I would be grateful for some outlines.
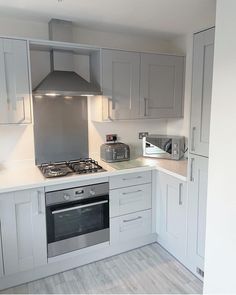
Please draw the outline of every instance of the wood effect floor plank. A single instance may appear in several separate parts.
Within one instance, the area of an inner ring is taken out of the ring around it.
[[[93,294],[97,293],[106,294],[125,294],[129,293],[138,294],[161,294],[165,293],[174,294],[187,294],[202,293],[203,284],[190,272],[159,245],[155,243],[99,261],[39,280],[0,292],[2,294],[6,293],[17,294],[72,294]]]

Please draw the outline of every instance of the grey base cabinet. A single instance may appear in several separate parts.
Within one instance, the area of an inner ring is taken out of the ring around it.
[[[44,191],[41,189],[35,189],[33,190],[27,190],[0,195],[0,201],[1,247],[3,261],[2,264],[2,269],[0,263],[0,275],[8,275],[32,269],[36,267],[47,263],[46,227],[45,214],[45,200]]]
[[[205,244],[206,224],[207,197],[208,170],[208,158],[203,157],[194,155],[190,155],[190,170],[189,193],[188,220],[188,256],[190,261],[191,267],[194,273],[199,275],[199,271],[200,269],[200,276],[204,270]]]
[[[213,70],[214,48],[214,27],[213,29],[207,30],[194,35],[194,43],[193,66],[192,91],[191,116],[190,149],[190,153],[196,154],[208,157],[209,147],[210,121],[211,109],[212,87]]]
[[[141,53],[141,65],[140,88],[140,116],[146,118],[175,118],[183,116],[183,97],[184,75],[184,57],[156,54],[147,54]]]
[[[29,74],[28,51],[27,41],[21,40],[10,39],[6,39],[0,38],[0,124],[10,124],[31,123],[31,104],[30,102],[31,98],[30,85]]]
[[[187,183],[169,175],[160,172],[158,176],[158,181],[160,189],[157,204],[158,215],[159,217],[157,220],[157,227],[159,228],[158,237],[158,242],[174,256],[183,263],[185,263],[187,250],[187,210],[188,206],[187,193]]]

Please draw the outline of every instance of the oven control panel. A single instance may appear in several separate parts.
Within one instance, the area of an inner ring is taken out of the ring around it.
[[[109,183],[107,182],[103,182],[105,183],[100,183],[98,184],[80,187],[72,188],[64,190],[61,190],[49,192],[46,193],[46,205],[58,204],[63,203],[79,200],[106,195],[109,195]]]

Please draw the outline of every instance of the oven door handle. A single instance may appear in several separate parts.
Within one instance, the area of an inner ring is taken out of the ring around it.
[[[65,212],[74,210],[83,208],[90,207],[102,204],[108,203],[108,200],[103,200],[105,201],[101,201],[89,204],[82,205],[71,207],[69,208],[56,210],[52,211],[52,214],[56,214]]]

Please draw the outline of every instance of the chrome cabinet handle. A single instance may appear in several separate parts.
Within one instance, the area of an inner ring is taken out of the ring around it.
[[[191,149],[193,151],[195,151],[195,135],[196,127],[193,127],[192,130],[192,134]]]
[[[108,105],[107,103],[108,107],[108,118],[111,122],[112,119],[110,113],[110,102],[113,100],[110,98],[108,98]]]
[[[137,191],[124,192],[121,194],[126,195],[138,193],[143,191],[141,190],[135,190]]]
[[[143,218],[140,216],[138,216],[138,217],[127,220],[123,220],[124,223],[126,223],[134,221],[141,219]]]
[[[56,210],[52,211],[52,214],[56,214],[65,212],[74,210],[84,208],[91,207],[102,204],[108,203],[108,200],[104,200],[106,201],[102,201],[89,204],[81,205],[68,208],[64,209]]]
[[[148,98],[144,98],[144,115],[145,117],[148,116]]]
[[[194,158],[191,158],[190,169],[190,181],[193,182],[194,182],[193,172]]]
[[[41,197],[42,197],[42,193],[41,191],[37,191],[37,197],[36,201],[37,203],[37,207],[36,214],[39,215],[43,214],[43,209]]]
[[[179,204],[180,206],[183,205],[182,194],[182,189],[183,185],[181,182],[179,185]]]
[[[124,178],[121,180],[126,181],[134,179],[141,179],[142,177],[143,176],[138,176],[136,177]]]

